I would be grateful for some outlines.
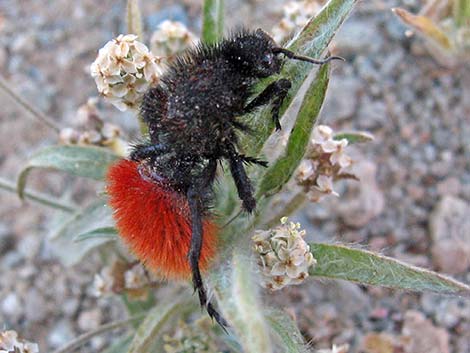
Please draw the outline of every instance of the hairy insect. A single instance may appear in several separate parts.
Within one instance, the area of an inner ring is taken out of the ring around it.
[[[177,58],[169,67],[158,85],[152,88],[145,94],[141,108],[141,115],[149,130],[150,141],[135,146],[130,155],[130,160],[123,160],[112,166],[108,174],[108,191],[120,234],[140,259],[150,268],[159,272],[168,278],[182,278],[192,276],[193,285],[199,296],[201,306],[223,327],[228,324],[208,300],[201,273],[214,257],[216,245],[216,230],[210,211],[217,166],[221,160],[227,160],[244,210],[251,213],[256,206],[252,185],[245,171],[245,164],[255,164],[265,167],[267,163],[254,157],[246,156],[238,151],[238,132],[247,133],[250,129],[238,118],[262,106],[271,104],[272,117],[277,129],[281,128],[279,121],[280,108],[291,86],[291,82],[284,78],[272,82],[256,97],[252,98],[254,85],[261,79],[280,73],[284,57],[316,64],[323,64],[338,57],[330,57],[323,61],[297,55],[277,45],[269,35],[260,29],[253,31],[241,31],[213,45],[200,44]]]

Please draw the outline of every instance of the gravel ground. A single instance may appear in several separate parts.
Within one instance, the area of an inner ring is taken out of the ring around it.
[[[362,183],[348,182],[340,185],[341,199],[329,199],[320,205],[309,205],[295,217],[303,222],[312,239],[359,244],[410,263],[447,273],[466,283],[470,283],[470,224],[468,217],[470,204],[470,70],[447,70],[440,67],[428,56],[418,39],[404,37],[404,29],[389,10],[401,1],[361,2],[336,39],[335,52],[347,58],[347,64],[335,64],[326,104],[322,112],[322,121],[340,130],[357,129],[368,130],[376,136],[375,142],[354,150],[357,174],[361,177]],[[65,1],[3,0],[0,4],[0,72],[22,96],[62,126],[72,125],[79,105],[96,93],[94,83],[85,71],[101,46],[114,35],[126,30],[122,18],[126,1]],[[90,288],[99,263],[97,256],[91,256],[78,265],[65,269],[55,257],[46,238],[54,217],[51,211],[31,204],[22,204],[15,196],[2,192],[0,196],[0,327],[13,328],[26,338],[39,343],[42,352],[48,352],[81,333],[121,316],[123,311],[117,300],[93,298]],[[310,282],[304,286],[286,289],[273,295],[269,300],[284,305],[297,318],[304,334],[318,348],[344,343],[350,344],[352,352],[470,353],[470,301],[466,299],[404,293],[341,282]],[[0,95],[0,160],[1,176],[13,179],[29,155],[39,147],[55,143],[57,138],[54,132],[31,118],[5,96]],[[232,0],[227,3],[231,26],[242,24],[270,28],[280,17],[281,1]],[[153,28],[163,19],[170,17],[180,20],[196,31],[200,25],[198,1],[184,0],[178,3],[170,1],[142,1],[147,28]],[[29,181],[32,188],[83,203],[93,195],[91,184],[55,174],[35,172]],[[119,123],[132,135],[136,128],[129,116],[104,105],[105,116]],[[98,352],[110,337],[106,336],[94,340],[83,352]],[[420,8],[419,0],[409,0],[405,2],[412,11]],[[376,350],[369,348],[378,342],[396,350]],[[73,191],[63,196],[64,189]]]

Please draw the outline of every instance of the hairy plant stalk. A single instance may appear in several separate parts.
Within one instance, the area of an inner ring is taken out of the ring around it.
[[[265,223],[265,229],[272,228],[279,224],[280,219],[283,217],[288,217],[296,211],[304,204],[307,199],[305,192],[301,191],[293,196],[288,203],[283,207],[282,211],[278,213]]]
[[[25,191],[24,194],[25,197],[31,200],[46,206],[61,210],[70,213],[76,212],[76,208],[72,205],[64,203],[56,199],[44,194],[36,192],[30,191]],[[17,189],[16,184],[10,181],[0,177],[0,189],[1,189],[15,193],[17,193]]]
[[[9,83],[2,77],[0,75],[0,88],[8,95],[18,104],[24,109],[29,112],[32,116],[36,118],[43,123],[56,132],[59,133],[61,129],[53,120],[49,118],[43,113],[32,106],[21,97],[9,87]]]
[[[143,26],[141,18],[141,13],[139,5],[139,0],[128,0],[127,5],[127,19],[126,17],[127,23],[127,29],[129,34],[134,34],[138,36],[139,40],[143,41]]]
[[[453,7],[453,13],[454,19],[458,27],[465,26],[470,26],[470,2],[467,0],[454,0]]]

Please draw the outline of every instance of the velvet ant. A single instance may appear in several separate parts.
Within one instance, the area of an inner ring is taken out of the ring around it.
[[[207,269],[216,252],[217,228],[211,218],[210,210],[213,197],[213,187],[218,163],[223,159],[227,160],[244,210],[250,213],[256,208],[253,188],[243,166],[248,163],[266,167],[267,163],[259,159],[241,154],[237,147],[237,132],[249,133],[249,127],[237,119],[263,105],[271,104],[276,129],[280,129],[279,110],[292,84],[285,77],[272,82],[258,95],[250,100],[254,86],[259,80],[280,73],[284,60],[281,55],[289,59],[299,60],[321,65],[339,57],[331,56],[324,60],[318,60],[298,55],[280,46],[262,29],[254,31],[243,30],[215,44],[200,44],[177,57],[169,66],[158,85],[148,90],[143,98],[140,113],[149,130],[149,142],[135,145],[128,160],[122,160],[110,167],[107,177],[107,189],[119,232],[126,243],[147,267],[160,273],[167,278],[188,278],[191,274],[194,288],[198,293],[200,304],[224,328],[228,323],[215,309],[207,297],[200,270]]]

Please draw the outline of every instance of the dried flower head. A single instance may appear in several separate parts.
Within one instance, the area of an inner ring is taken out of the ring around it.
[[[260,230],[256,231],[252,239],[254,243],[254,250],[259,256],[259,262],[263,279],[263,286],[272,290],[280,289],[288,285],[293,285],[302,283],[308,276],[308,268],[317,263],[310,252],[310,248],[303,238],[305,234],[305,230],[300,230],[300,223],[287,222],[287,217],[281,218],[281,225],[275,228],[266,231]]]
[[[38,345],[35,343],[20,339],[18,339],[18,335],[16,331],[10,330],[8,331],[0,332],[0,353],[38,353],[39,351]]]
[[[294,31],[303,27],[311,17],[315,16],[320,10],[324,1],[320,0],[304,0],[302,1],[292,1],[287,3],[283,8],[283,18],[279,24],[272,29],[273,37],[277,42],[280,43],[287,39]]]
[[[148,285],[148,278],[145,271],[144,267],[140,264],[138,263],[133,266],[129,269],[125,271],[124,275],[125,287],[131,289],[138,289],[144,287]]]
[[[150,85],[157,83],[162,71],[160,65],[160,58],[154,56],[145,45],[137,40],[137,36],[132,34],[122,35],[108,42],[104,47],[100,49],[97,58],[91,65],[90,69],[91,75],[95,80],[99,92],[119,110],[124,111],[129,108],[136,109],[139,105],[143,95]]]
[[[303,187],[308,195],[311,201],[316,202],[320,201],[323,196],[331,194],[339,197],[339,194],[333,190],[333,182],[338,179],[345,178],[355,179],[353,175],[345,172],[352,164],[352,159],[344,152],[349,143],[346,139],[336,140],[335,141],[333,131],[330,127],[323,125],[319,125],[313,130],[311,143],[304,159],[301,163],[297,171],[296,178],[297,183]]]
[[[152,35],[150,45],[152,53],[158,56],[165,57],[170,57],[174,55],[179,54],[198,40],[196,36],[190,31],[187,28],[183,23],[175,21],[165,20],[159,25],[157,30]]]
[[[97,106],[98,101],[96,97],[90,97],[87,102],[79,107],[77,111],[77,128],[68,127],[61,130],[59,134],[60,143],[67,145],[91,145],[107,147],[114,151],[117,154],[123,156],[127,155],[128,143],[121,139],[122,131],[119,126],[104,121]]]
[[[93,292],[96,297],[102,297],[113,293],[114,279],[112,267],[108,266],[101,269],[100,273],[95,274],[93,284]]]
[[[116,294],[125,293],[134,300],[147,300],[150,285],[151,285],[149,276],[145,271],[141,263],[129,263],[121,261],[116,261],[110,266],[106,266],[97,274],[95,274],[93,285],[93,291],[96,297],[102,297],[115,293]]]

